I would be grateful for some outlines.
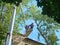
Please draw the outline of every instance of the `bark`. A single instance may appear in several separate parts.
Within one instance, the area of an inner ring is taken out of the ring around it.
[[[36,21],[35,21],[37,25],[37,28],[41,35],[44,39],[46,43],[46,45],[49,45],[48,41],[46,37],[43,33],[39,27],[38,27],[41,22],[40,20],[38,25]]]
[[[46,45],[49,45],[47,38],[45,37],[41,30],[37,27],[38,30],[44,39],[45,39]]]

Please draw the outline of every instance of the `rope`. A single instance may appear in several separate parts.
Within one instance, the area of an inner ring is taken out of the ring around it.
[[[22,3],[20,3],[21,13],[22,13],[22,17],[24,24],[25,25],[26,25],[25,22],[25,14],[23,12],[22,7]]]

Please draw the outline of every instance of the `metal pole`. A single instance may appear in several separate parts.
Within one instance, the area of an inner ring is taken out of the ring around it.
[[[16,12],[16,6],[14,4],[12,15],[10,23],[10,25],[7,35],[7,37],[5,45],[11,45],[12,37],[13,30],[15,18]]]

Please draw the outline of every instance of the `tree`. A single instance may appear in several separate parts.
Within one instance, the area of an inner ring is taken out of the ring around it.
[[[60,23],[59,19],[60,21],[60,12],[59,14],[60,10],[60,5],[59,7],[60,1],[58,0],[36,0],[37,2],[37,6],[39,7],[43,7],[42,10],[43,10],[42,14],[46,15],[46,14],[50,17],[54,18],[56,21]]]
[[[58,41],[56,34],[57,33],[55,33],[60,26],[56,21],[55,22],[53,18],[50,18],[46,15],[44,15],[40,14],[40,12],[36,6],[32,5],[28,8],[27,7],[27,11],[25,11],[26,17],[33,19],[35,22],[37,27],[36,27],[39,32],[39,35],[43,37],[46,43],[46,45],[50,45],[48,44],[53,45],[58,43],[55,41]],[[27,12],[27,13],[26,14],[26,12]],[[39,36],[38,37],[39,39]]]
[[[21,4],[22,0],[1,0],[4,2],[12,4],[16,4],[18,6],[20,2]]]
[[[44,38],[47,45],[48,43],[55,44],[57,40],[57,38],[55,34],[56,29],[60,27],[60,25],[54,21],[54,19],[52,19],[46,16],[44,16],[42,14],[40,14],[40,12],[36,6],[33,5],[27,8],[27,11],[25,12],[25,19],[27,20],[27,19],[32,18],[34,20],[37,26],[38,31],[40,32],[39,34],[41,34],[41,36]],[[0,21],[0,32],[1,34],[0,34],[0,37],[1,37],[0,43],[1,42],[1,45],[2,45],[2,43],[4,40],[6,36],[6,33],[9,27],[11,16],[12,15],[12,9],[13,9],[14,1],[11,2],[11,0],[8,1],[6,0],[6,3],[5,0],[3,0],[3,1],[5,5],[4,6],[5,8],[4,9],[7,9],[4,11],[4,13],[2,13],[4,15],[3,21]],[[14,26],[14,33],[16,34],[16,32],[18,32],[20,28],[19,26],[19,23],[21,23],[22,20],[24,20],[24,18],[22,18],[24,16],[21,14],[21,12],[19,12],[20,11],[20,7],[19,6],[17,7],[17,14],[16,14],[15,26]],[[23,0],[23,2],[22,1],[23,5],[27,4],[28,1],[26,2]],[[44,29],[44,32],[43,29],[41,29],[41,27],[46,26],[46,29]],[[41,24],[41,22],[44,22],[42,25],[40,25]],[[2,5],[1,5],[2,3],[1,2],[0,7],[2,7]],[[0,15],[2,11],[0,11]],[[52,32],[54,32],[53,34]],[[47,33],[46,35],[45,33]],[[49,34],[48,36],[47,34]],[[50,37],[53,37],[53,38]],[[8,15],[8,14],[10,14]],[[46,31],[48,31],[46,32]],[[40,37],[38,36],[38,37]],[[50,41],[48,42],[48,41]],[[11,3],[12,3],[12,4]],[[39,18],[38,18],[39,17]],[[2,19],[2,18],[1,18]],[[53,24],[53,25],[52,24]],[[42,31],[42,32],[41,32]],[[3,33],[2,33],[3,32]],[[43,34],[42,34],[43,33]],[[45,35],[44,35],[45,34]],[[54,38],[54,39],[53,39]],[[51,43],[52,42],[52,43]]]
[[[11,5],[14,4],[15,5],[15,7],[13,8],[14,10],[13,11],[14,14],[12,15],[12,19],[11,20],[10,26],[11,28],[9,28],[9,31],[8,31],[9,33],[7,33],[6,42],[5,44],[8,42],[9,42],[9,45],[11,44],[12,34],[13,33],[13,26],[14,26],[15,16],[16,15],[16,11],[15,10],[16,10],[16,6],[18,6],[22,2],[22,0],[15,0],[15,1],[14,0],[9,0],[7,1],[7,0],[1,0],[2,3],[7,3],[8,4],[8,3],[11,4]],[[7,41],[7,40],[9,40],[9,41]],[[2,15],[2,12],[1,15]],[[3,10],[3,8],[2,9]],[[8,36],[9,36],[9,37]],[[9,38],[9,39],[8,39]],[[8,44],[7,44],[8,45]]]
[[[19,4],[22,2],[24,5],[25,3],[24,0],[0,0],[1,3],[0,3],[0,8],[1,10],[0,10],[0,26],[1,28],[0,28],[0,32],[1,34],[0,34],[1,40],[0,40],[1,43],[0,44],[2,45],[3,42],[2,42],[2,39],[4,41],[5,38],[6,38],[6,33],[7,33],[7,31],[9,29],[9,25],[10,25],[11,14],[12,15],[12,9],[13,9],[14,3],[17,6],[17,11],[16,11],[16,20],[15,20],[15,24],[14,24],[15,26],[14,26],[14,33],[13,34],[16,34],[19,33],[20,28],[19,28],[19,24],[21,19],[22,20],[22,18],[20,17],[20,15],[18,15],[20,13],[19,11],[20,11],[20,7]],[[2,15],[4,15],[2,16]],[[4,17],[2,18],[2,17]],[[2,33],[2,32],[4,32]],[[3,10],[4,10],[4,11]],[[3,12],[3,13],[2,13]],[[9,15],[8,15],[9,14]],[[3,20],[2,19],[3,19]],[[1,20],[2,20],[2,21]],[[3,36],[4,36],[4,37]]]
[[[0,5],[0,16],[1,18],[0,18],[0,36],[1,38],[0,38],[0,44],[3,45],[3,41],[5,41],[5,38],[6,38],[6,34],[8,30],[10,25],[10,20],[12,15],[13,4],[10,4],[10,3],[1,3],[1,5]],[[16,35],[18,31],[20,29],[18,28],[18,24],[19,22],[18,21],[20,21],[20,19],[18,19],[19,17],[17,17],[17,16],[19,16],[19,15],[16,15],[17,18],[16,18],[16,22],[15,21],[14,32]],[[20,10],[20,7],[19,6],[17,7],[17,11],[19,11]],[[2,4],[4,4],[4,6],[2,11],[2,7],[3,5]],[[17,14],[20,12],[17,12]],[[11,8],[10,8],[11,7]],[[3,17],[3,18],[2,17]],[[3,19],[3,20],[2,20]]]

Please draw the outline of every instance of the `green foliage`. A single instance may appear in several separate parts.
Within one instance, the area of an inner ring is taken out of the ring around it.
[[[54,34],[50,34],[48,37],[49,41],[50,39],[52,44],[56,41],[58,40],[56,35]],[[51,39],[51,37],[52,37],[52,38]]]
[[[42,10],[44,11],[41,13],[45,15],[46,14],[50,17],[54,18],[56,21],[60,23],[59,19],[60,21],[60,5],[59,7],[60,1],[58,0],[36,0],[37,2],[37,6],[40,7],[38,6],[42,7],[43,6]]]
[[[55,34],[56,29],[60,28],[60,24],[59,24],[56,22],[54,20],[53,18],[49,18],[47,15],[43,15],[40,12],[37,7],[32,4],[29,8],[28,7],[26,7],[27,9],[24,14],[22,14],[23,11],[21,13],[20,10],[21,10],[21,7],[20,6],[17,7],[16,20],[15,20],[15,24],[14,24],[14,33],[13,34],[20,34],[16,32],[19,32],[20,29],[19,25],[23,20],[27,20],[30,19],[30,18],[34,20],[37,26],[38,27],[41,28],[39,30],[41,30],[44,36],[46,36],[46,38],[48,39],[48,41],[51,41],[52,42],[52,44],[58,44],[56,42],[57,41],[57,38]],[[8,29],[10,24],[10,20],[12,15],[13,5],[12,3],[15,3],[16,0],[9,0],[7,1],[7,0],[2,0],[2,1],[0,1],[1,2],[3,1],[3,2],[5,2],[4,8],[5,7],[4,9],[7,9],[4,11],[4,14],[2,13],[3,11],[2,10],[0,10],[0,17],[1,17],[1,13],[4,15],[3,17],[4,17],[4,20],[3,21],[0,21],[0,36],[1,38],[0,38],[1,40],[0,40],[0,43],[2,45],[2,42],[5,38],[6,37],[6,33]],[[26,0],[24,1],[24,0],[22,0],[22,4],[24,5],[22,7],[25,5],[27,5],[29,0]],[[46,29],[42,29],[43,26],[46,26]],[[1,5],[2,3],[0,4],[0,9],[1,9],[2,5]],[[42,21],[43,23],[42,25],[40,25]],[[39,36],[41,36],[39,32]],[[19,0],[17,0],[18,2]],[[24,18],[23,16],[25,16]],[[1,18],[1,19],[3,19]],[[37,23],[37,22],[39,22]],[[25,14],[25,15],[24,15]],[[52,25],[53,24],[53,25]],[[46,32],[47,31],[47,32]],[[39,38],[39,37],[38,38]]]
[[[22,3],[24,6],[27,5],[29,0],[22,0]]]
[[[0,44],[3,45],[3,42],[5,39],[6,38],[6,35],[10,25],[11,16],[12,16],[13,4],[10,4],[10,3],[4,3],[4,7],[2,11],[2,7],[3,6],[1,2],[1,6],[0,6],[0,17],[1,17],[1,13],[3,18],[0,18]],[[18,28],[18,24],[19,24],[20,20],[18,19],[20,17],[16,18],[15,25],[14,25],[14,34],[18,32],[19,28]],[[16,14],[20,12],[18,12],[20,10],[19,8],[20,8],[19,6],[17,7],[17,13]],[[16,17],[20,15],[16,15]],[[4,19],[1,21],[1,19]],[[19,21],[18,23],[17,21]],[[5,10],[3,11],[3,10]],[[3,12],[3,13],[2,13]]]
[[[2,44],[2,41],[5,37],[6,28],[5,27],[2,23],[1,21],[0,24],[0,44]]]
[[[15,4],[18,6],[20,2],[21,4],[22,0],[2,0],[2,2],[10,3],[11,4]],[[18,3],[16,3],[16,2],[17,2]]]
[[[55,33],[57,30],[58,29],[60,28],[60,24],[59,24],[55,21],[54,20],[54,19],[49,17],[46,15],[44,15],[40,14],[40,12],[36,6],[32,5],[28,8],[27,7],[27,11],[26,10],[25,12],[26,15],[24,15],[30,19],[31,17],[35,22],[37,26],[38,28],[39,26],[39,30],[38,30],[40,33],[38,35],[38,39],[40,35],[41,37],[41,35],[41,31],[43,36],[42,37],[45,36],[45,38],[49,41],[51,42],[48,42],[52,44],[50,45],[54,45],[56,43],[57,44],[56,40],[57,41],[58,41],[57,37]],[[45,29],[45,27],[46,27],[46,28]],[[47,42],[46,41],[46,43],[47,43]],[[27,12],[27,14],[26,13]]]

